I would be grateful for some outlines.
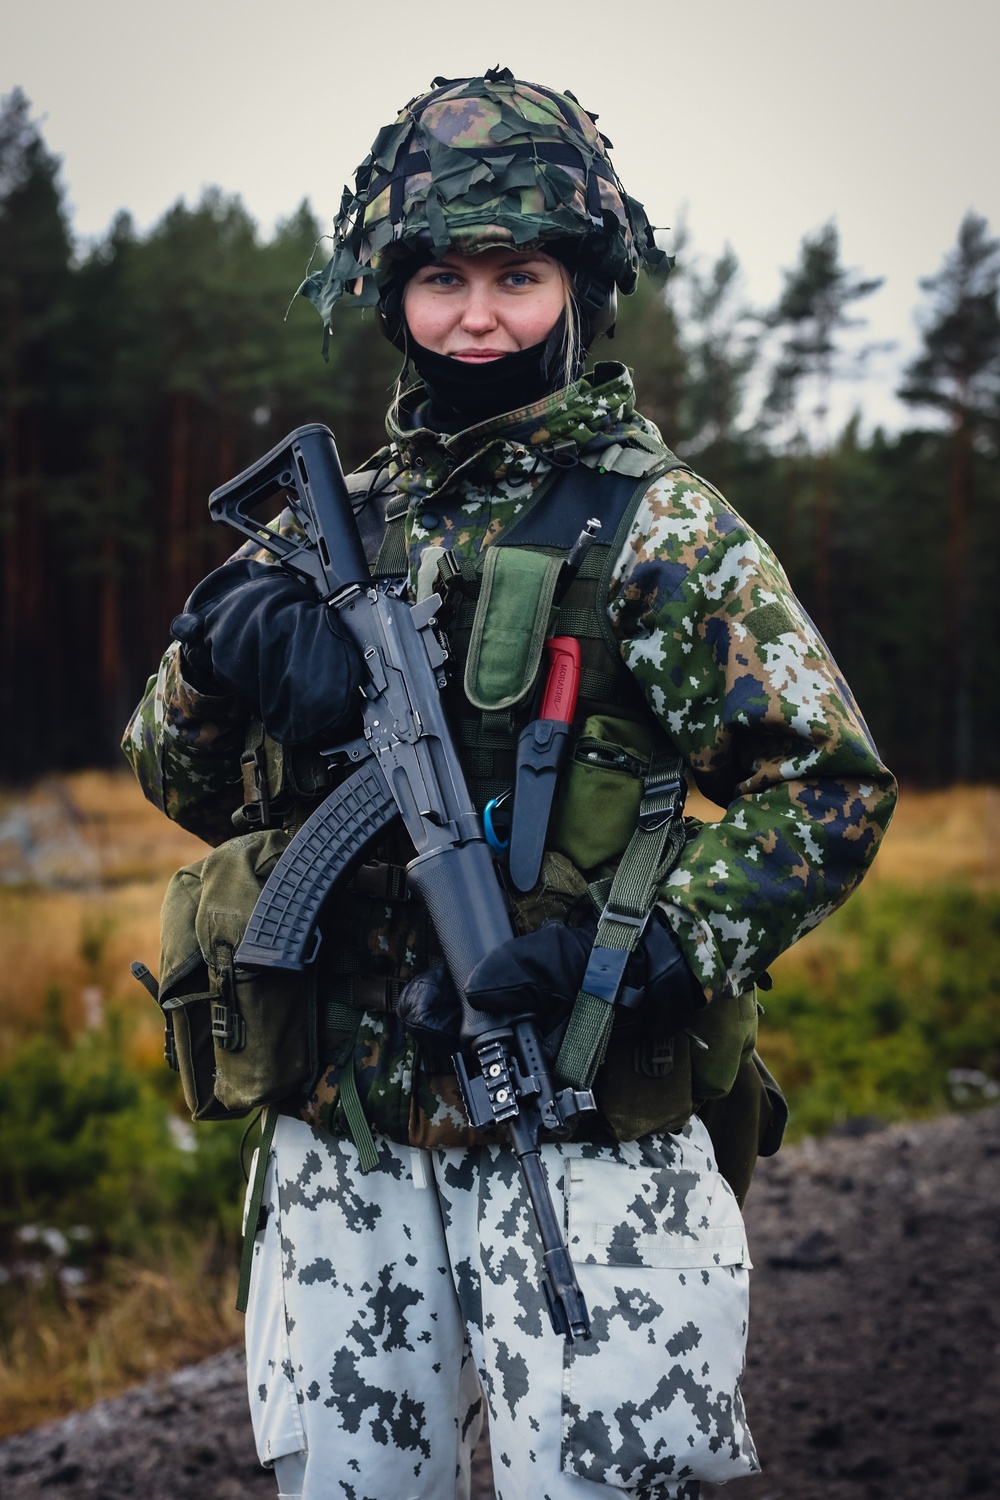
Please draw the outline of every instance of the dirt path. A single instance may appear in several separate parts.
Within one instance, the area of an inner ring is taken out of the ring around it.
[[[752,1500],[948,1500],[1000,1494],[1000,1109],[806,1144],[761,1164],[746,1212],[755,1268],[745,1395],[765,1472],[728,1492]],[[44,1428],[13,1437],[0,1446],[0,1492],[5,1500],[34,1500],[45,1495],[73,1500],[238,1500],[275,1495],[273,1480],[256,1465],[245,1406],[241,1355],[233,1350]],[[479,1454],[475,1500],[493,1497],[486,1451]],[[706,1500],[724,1492],[706,1485]]]

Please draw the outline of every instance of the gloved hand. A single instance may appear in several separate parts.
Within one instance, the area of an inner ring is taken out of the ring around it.
[[[470,1005],[507,1022],[523,1014],[536,1015],[547,1031],[568,1015],[584,978],[596,930],[596,919],[575,927],[552,921],[531,933],[508,940],[479,963],[471,975],[466,989]],[[688,965],[671,929],[658,909],[653,910],[638,944],[629,957],[615,1008],[628,1011],[642,1006],[673,1027],[685,1026],[706,1000]]]
[[[437,1050],[445,1054],[453,1052],[458,1047],[462,1021],[462,1012],[459,997],[443,960],[439,959],[408,981],[397,998],[396,1011],[408,1029]]]
[[[473,971],[466,988],[471,1007],[495,1015],[499,1025],[528,1014],[538,1018],[543,1033],[551,1033],[569,1014],[583,979],[598,923],[594,918],[576,927],[553,921],[531,933],[510,939],[484,958]],[[631,953],[616,1007],[628,1011],[646,1004],[660,1021],[667,1018],[672,1029],[682,1028],[705,1003],[704,993],[689,968],[670,927],[655,909],[635,950]],[[397,1010],[407,1027],[430,1040],[455,1044],[461,1027],[461,1005],[443,962],[438,962],[410,981],[398,997]]]
[[[359,650],[343,631],[335,612],[318,600],[307,587],[276,566],[240,559],[215,570],[196,587],[170,629],[180,643],[184,678],[198,691],[209,695],[235,694],[259,712],[268,735],[281,744],[294,745],[322,737],[333,740],[341,735],[360,706],[358,690],[363,673]]]

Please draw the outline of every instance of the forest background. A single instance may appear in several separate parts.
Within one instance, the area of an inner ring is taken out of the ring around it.
[[[399,359],[366,318],[343,317],[323,363],[316,315],[293,295],[323,231],[308,202],[265,235],[237,199],[213,188],[141,230],[125,212],[86,244],[75,241],[58,165],[23,93],[10,93],[0,108],[0,694],[7,730],[0,747],[0,1120],[0,1396],[15,1428],[236,1338],[239,1324],[229,1312],[238,1229],[238,1127],[191,1128],[181,1116],[149,1001],[126,995],[128,958],[155,956],[155,909],[169,870],[200,852],[114,773],[122,727],[169,638],[169,621],[194,583],[231,551],[233,539],[208,521],[207,494],[303,421],[328,422],[348,468],[376,450]],[[834,221],[806,236],[771,306],[745,305],[737,249],[706,260],[682,233],[674,275],[623,302],[615,341],[603,352],[636,368],[639,406],[773,545],[858,696],[883,754],[909,788],[883,862],[857,899],[781,962],[767,1004],[765,1053],[790,1093],[795,1133],[841,1128],[853,1119],[931,1113],[996,1098],[1000,1071],[1000,880],[995,849],[1000,828],[1000,709],[994,664],[999,643],[1000,244],[985,218],[968,212],[943,263],[928,265],[920,294],[921,345],[898,382],[912,420],[896,432],[864,427],[864,379],[879,351],[865,346],[864,317],[880,278],[844,264]],[[847,383],[858,382],[858,413],[844,424],[833,417]]]
[[[10,732],[0,741],[0,777],[19,779],[45,770],[115,763],[122,726],[168,641],[170,620],[195,582],[233,550],[234,535],[208,521],[207,495],[301,422],[320,420],[334,428],[346,468],[362,461],[384,441],[383,414],[400,362],[367,316],[343,315],[322,361],[316,314],[295,292],[324,232],[307,203],[264,238],[238,199],[210,189],[194,207],[178,202],[144,233],[122,212],[104,235],[80,247],[73,242],[57,158],[47,148],[24,94],[13,92],[0,113],[0,567],[0,707]],[[937,785],[1000,776],[1000,697],[990,689],[1000,638],[1000,540],[995,520],[1000,489],[1000,244],[983,217],[968,213],[942,266],[928,266],[920,304],[921,346],[899,383],[913,423],[900,432],[863,431],[861,382],[856,415],[837,431],[830,417],[835,395],[865,374],[864,317],[882,281],[843,265],[833,220],[805,238],[774,305],[751,309],[741,299],[738,253],[729,248],[707,265],[681,234],[676,269],[662,291],[644,278],[636,296],[622,301],[615,340],[602,353],[635,367],[639,408],[658,423],[671,446],[715,483],[774,547],[856,693],[886,760],[910,783]]]

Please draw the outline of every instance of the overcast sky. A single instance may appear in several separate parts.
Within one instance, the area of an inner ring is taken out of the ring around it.
[[[468,76],[500,63],[525,78],[574,91],[612,139],[618,174],[659,226],[688,220],[693,249],[711,257],[729,240],[745,269],[747,297],[759,306],[775,298],[803,235],[836,218],[845,263],[887,283],[867,304],[868,338],[895,340],[899,351],[876,362],[877,377],[841,397],[841,407],[861,399],[867,415],[895,424],[902,415],[891,394],[898,362],[914,349],[918,278],[937,269],[969,207],[985,215],[1000,233],[997,82],[1000,5],[989,0],[716,0],[487,4],[378,0],[367,5],[293,0],[26,0],[9,2],[0,25],[0,92],[23,86],[51,148],[60,155],[76,235],[100,235],[123,207],[146,229],[179,197],[193,203],[208,184],[240,195],[265,232],[307,197],[324,225],[379,127],[436,75]]]

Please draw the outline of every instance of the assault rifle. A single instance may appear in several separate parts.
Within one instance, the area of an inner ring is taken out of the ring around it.
[[[318,916],[327,894],[355,866],[375,836],[400,816],[416,852],[407,869],[408,883],[424,899],[463,1008],[462,1052],[453,1059],[469,1119],[477,1130],[505,1129],[521,1169],[539,1229],[543,1253],[543,1287],[554,1329],[568,1340],[591,1337],[589,1318],[539,1159],[542,1132],[566,1137],[578,1115],[595,1108],[591,1091],[555,1090],[533,1020],[498,1025],[496,1017],[470,1007],[465,986],[475,965],[514,933],[481,822],[467,790],[442,703],[447,651],[435,630],[438,594],[411,607],[392,583],[372,582],[332,433],[320,423],[300,427],[248,469],[210,495],[210,513],[273,553],[283,568],[315,589],[359,647],[365,665],[363,735],[324,754],[356,768],[309,817],[280,857],[259,898],[236,958],[244,965],[300,971],[315,960],[319,945]],[[257,505],[283,494],[305,536],[281,535],[251,516]]]

